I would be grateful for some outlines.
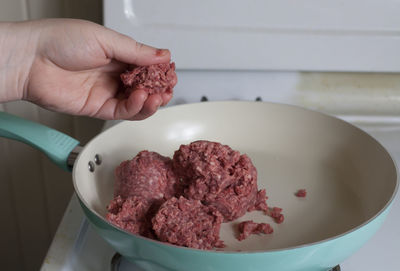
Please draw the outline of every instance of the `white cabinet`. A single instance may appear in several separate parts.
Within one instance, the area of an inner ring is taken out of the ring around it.
[[[247,69],[270,70],[344,71],[400,71],[400,0],[248,0],[209,0],[197,1],[171,0],[167,1],[155,0],[104,0],[104,25],[129,35],[142,42],[156,46],[170,48],[173,52],[173,56],[181,69]]]

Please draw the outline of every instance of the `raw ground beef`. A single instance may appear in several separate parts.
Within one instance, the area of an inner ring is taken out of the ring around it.
[[[254,205],[249,208],[248,211],[259,210],[259,211],[263,211],[267,214],[269,209],[267,204],[266,201],[268,198],[266,195],[266,190],[264,189],[262,189],[257,192],[257,194],[256,201]]]
[[[245,214],[247,210],[253,208],[257,199],[257,172],[250,159],[247,155],[242,155],[237,151],[232,150],[229,146],[218,143],[203,140],[193,142],[188,145],[181,145],[179,149],[174,153],[173,160],[173,164],[175,172],[182,181],[184,188],[184,196],[189,199],[196,199],[201,200],[204,205],[213,206],[224,216],[224,221],[231,221]]]
[[[306,189],[299,189],[296,193],[295,195],[298,197],[302,197],[302,198],[306,197],[307,191],[306,193]]]
[[[167,199],[171,198],[175,193],[176,178],[172,170],[172,161],[169,157],[165,157],[155,152],[141,151],[133,159],[122,162],[115,170],[115,175],[114,196],[121,196],[122,198],[126,198],[130,196],[140,196],[145,200],[151,201],[164,198]]]
[[[179,199],[174,197],[165,202],[160,208],[152,220],[153,229],[159,240],[177,245],[201,249],[211,249],[215,247],[224,247],[223,242],[219,238],[219,232],[223,217],[215,208],[203,205],[199,200],[189,200],[181,196]]]
[[[280,212],[282,212],[282,208],[276,207],[274,207],[270,209],[268,214],[273,218],[275,219],[275,222],[279,224],[283,222],[284,220],[284,215]]]
[[[151,204],[147,201],[141,197],[135,196],[124,199],[120,196],[116,196],[107,207],[108,211],[106,218],[107,220],[117,226],[134,234],[140,234],[140,235],[152,238],[154,236],[150,229],[151,229],[151,222],[149,213],[151,208]]]
[[[267,223],[256,223],[251,220],[247,220],[240,223],[239,223],[238,227],[239,235],[238,240],[241,241],[245,239],[252,234],[261,234],[259,233],[269,234],[273,233],[273,228]]]
[[[142,89],[146,91],[150,94],[159,93],[173,93],[173,88],[177,82],[177,77],[175,71],[175,63],[167,63],[144,66],[139,66],[125,72],[120,75],[121,79],[128,94],[138,89]]]
[[[107,220],[119,227],[133,233],[178,245],[202,249],[222,248],[223,244],[219,237],[219,230],[222,222],[231,221],[244,215],[247,211],[260,210],[274,218],[277,223],[281,223],[284,217],[281,213],[282,209],[275,207],[270,209],[266,202],[267,198],[265,189],[257,190],[257,172],[248,156],[219,143],[201,140],[182,146],[174,153],[173,160],[154,152],[144,151],[140,152],[131,160],[122,162],[115,170],[115,197],[108,207]],[[252,233],[272,233],[272,228],[266,223],[255,223],[251,221],[240,226],[242,233],[239,238],[243,239]]]

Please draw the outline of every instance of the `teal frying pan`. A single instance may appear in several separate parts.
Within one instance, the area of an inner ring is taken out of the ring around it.
[[[207,102],[169,107],[158,111],[155,115],[143,121],[133,122],[125,121],[101,133],[81,149],[76,140],[49,128],[4,113],[0,113],[0,135],[25,142],[41,150],[61,168],[72,171],[74,187],[84,212],[95,229],[116,251],[146,270],[163,271],[217,271],[267,271],[307,271],[328,270],[343,261],[362,246],[379,228],[387,215],[398,187],[396,166],[388,152],[373,138],[359,129],[337,118],[298,107],[264,102]],[[275,224],[271,218],[257,211],[248,213],[238,220],[223,224],[220,235],[227,246],[221,251],[205,251],[175,246],[133,235],[112,225],[105,220],[106,208],[113,195],[114,169],[122,160],[130,159],[144,148],[170,157],[180,144],[185,144],[201,139],[220,142],[249,155],[258,170],[258,186],[267,190],[269,205],[283,208],[285,219],[283,224]],[[236,223],[247,219],[270,223],[275,233],[267,235],[253,235],[241,242],[237,241]],[[307,198],[298,198],[293,194],[299,189],[307,189]]]

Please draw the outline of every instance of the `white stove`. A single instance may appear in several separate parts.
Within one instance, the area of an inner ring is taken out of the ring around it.
[[[378,72],[400,72],[400,61],[398,31],[400,7],[393,2],[383,4],[379,1],[367,0],[335,1],[326,6],[325,1],[306,0],[296,3],[289,0],[268,0],[246,1],[234,0],[206,1],[104,0],[104,22],[106,26],[136,38],[137,40],[157,47],[170,49],[178,69],[178,84],[174,91],[174,96],[169,105],[198,102],[202,100],[258,100],[298,105],[331,114],[354,124],[372,135],[388,149],[400,167],[400,74],[383,74]],[[42,271],[64,270],[97,271],[109,270],[154,271],[142,270],[123,259],[115,258],[115,251],[95,233],[84,216],[75,195],[71,200],[43,264]],[[400,270],[400,203],[398,194],[383,226],[369,242],[343,263],[338,263],[343,271],[374,271],[378,270],[393,271]],[[377,73],[343,73],[348,72],[373,71]],[[320,71],[342,71],[342,73],[325,73]],[[107,122],[104,128],[110,127],[116,122]],[[113,257],[117,267],[111,268]],[[363,14],[358,13],[362,4]],[[315,72],[295,72],[305,70]]]

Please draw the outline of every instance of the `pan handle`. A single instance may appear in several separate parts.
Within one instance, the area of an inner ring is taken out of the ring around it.
[[[3,112],[0,112],[0,136],[3,137],[13,139],[30,145],[38,149],[48,156],[53,162],[64,170],[71,171],[71,166],[68,166],[67,161],[68,157],[71,152],[79,143],[77,140],[67,135],[43,125]]]

